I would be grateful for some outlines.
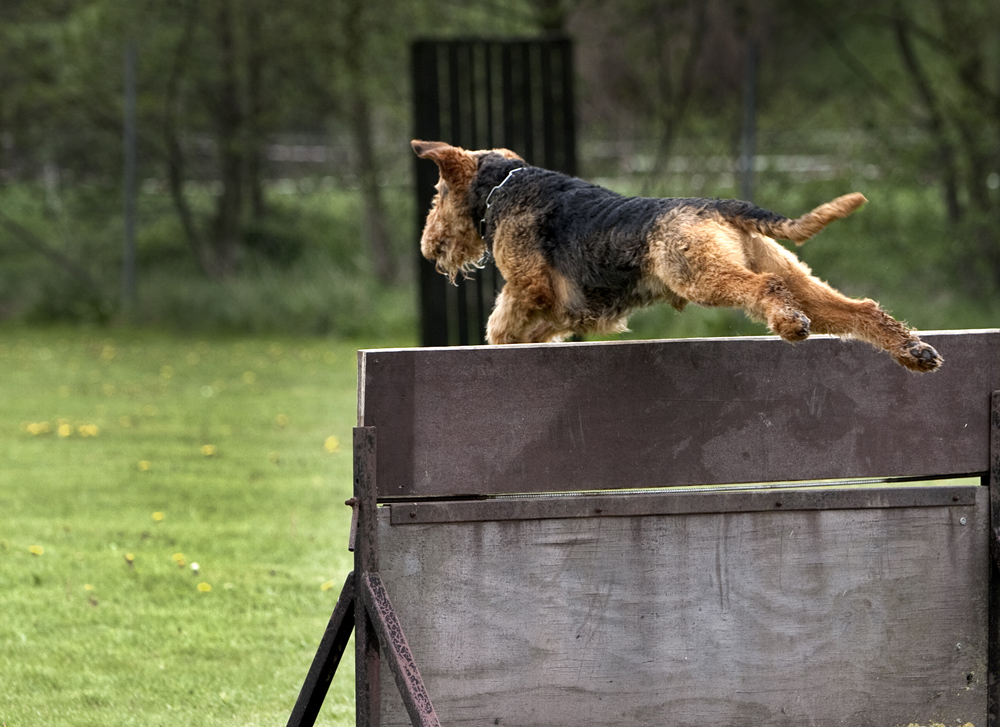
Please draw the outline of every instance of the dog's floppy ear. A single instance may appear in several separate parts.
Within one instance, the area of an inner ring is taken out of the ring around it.
[[[445,142],[439,141],[433,141],[411,140],[411,146],[419,158],[430,158],[436,160],[446,153],[445,149],[456,149]]]
[[[474,158],[462,148],[453,146],[445,142],[413,140],[411,145],[418,157],[433,160],[438,166],[442,176],[448,181],[458,181],[475,175],[476,163]]]

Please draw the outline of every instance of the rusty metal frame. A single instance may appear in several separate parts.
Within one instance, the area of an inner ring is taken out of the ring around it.
[[[990,462],[990,470],[983,479],[989,488],[990,511],[989,544],[989,596],[987,676],[987,714],[989,727],[1000,727],[1000,391],[993,391],[991,398],[989,432]]]
[[[354,509],[350,547],[355,553],[355,570],[348,575],[331,618],[287,723],[288,727],[310,727],[314,724],[352,632],[355,633],[356,665],[356,724],[360,727],[379,727],[380,665],[384,656],[414,727],[441,727],[400,623],[378,572],[377,497],[375,464],[376,434],[374,427],[356,427],[354,431],[354,497],[348,502]]]

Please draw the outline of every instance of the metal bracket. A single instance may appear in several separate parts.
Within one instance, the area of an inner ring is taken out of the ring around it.
[[[356,497],[352,497],[345,502],[345,505],[352,508],[352,517],[350,526],[349,537],[348,550],[353,553],[355,550],[358,522],[358,508],[359,502]]]

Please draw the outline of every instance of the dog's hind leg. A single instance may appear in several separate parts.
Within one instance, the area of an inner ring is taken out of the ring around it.
[[[759,272],[749,268],[743,249],[742,233],[714,222],[703,222],[686,228],[682,237],[654,241],[651,247],[652,273],[676,294],[691,302],[705,306],[741,308],[753,318],[766,322],[770,329],[787,341],[794,342],[808,338],[811,329],[809,317],[800,307],[780,276],[767,272]]]
[[[851,299],[811,274],[809,268],[781,246],[767,238],[756,238],[751,244],[758,249],[753,256],[761,268],[780,277],[800,308],[811,319],[813,332],[859,339],[887,352],[901,365],[913,371],[924,372],[936,370],[943,360],[933,347],[921,341],[909,328],[886,313],[876,302],[869,299]]]

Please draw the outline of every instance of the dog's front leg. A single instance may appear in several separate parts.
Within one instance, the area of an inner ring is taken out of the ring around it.
[[[511,295],[511,286],[507,285],[500,293],[496,299],[494,309],[489,318],[487,325],[487,342],[492,345],[516,343],[521,342],[524,333],[528,326],[528,314],[519,303],[517,296]]]
[[[544,318],[544,310],[538,306],[534,296],[527,292],[518,290],[509,283],[497,297],[494,309],[489,318],[487,326],[487,342],[492,345],[518,343],[536,343],[560,340],[565,333]]]

